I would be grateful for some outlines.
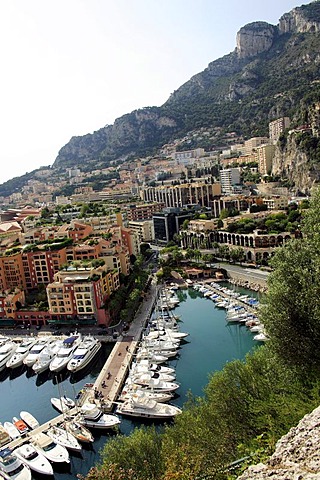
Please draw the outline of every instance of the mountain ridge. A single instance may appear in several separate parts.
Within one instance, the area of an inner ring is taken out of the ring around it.
[[[193,76],[175,91],[161,107],[148,107],[131,112],[116,119],[113,125],[108,125],[91,134],[73,137],[60,151],[52,166],[57,167],[80,166],[87,169],[91,164],[97,166],[107,166],[111,161],[124,159],[131,155],[145,155],[174,138],[200,126],[218,125],[220,117],[222,128],[230,128],[249,136],[252,129],[252,136],[266,134],[268,123],[277,111],[279,115],[288,115],[307,90],[302,88],[299,96],[296,91],[287,96],[286,102],[266,96],[263,108],[256,108],[258,121],[248,122],[246,110],[248,106],[248,96],[253,95],[257,104],[261,104],[264,96],[261,91],[268,78],[266,66],[276,74],[275,83],[269,91],[274,95],[282,95],[281,85],[289,83],[289,88],[303,87],[305,79],[298,80],[293,74],[310,63],[316,64],[319,60],[315,54],[316,49],[308,45],[308,35],[315,39],[318,48],[320,45],[320,4],[318,0],[310,4],[295,8],[281,17],[277,26],[262,21],[249,23],[240,29],[236,37],[236,46],[234,51],[209,63],[207,68]],[[274,60],[278,56],[283,62],[286,55],[292,71],[285,65],[278,70]],[[313,80],[319,76],[318,68],[313,74],[310,67],[305,76]],[[285,71],[287,76],[286,81],[279,81]],[[241,110],[241,102],[245,103]],[[225,113],[221,113],[223,105]]]

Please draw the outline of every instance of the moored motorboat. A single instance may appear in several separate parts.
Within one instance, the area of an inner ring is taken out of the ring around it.
[[[34,429],[38,427],[39,425],[39,423],[35,417],[30,413],[26,411],[21,411],[20,414],[21,419],[25,422],[30,429]]]
[[[30,440],[34,446],[36,450],[43,454],[48,460],[54,463],[61,463],[65,462],[69,464],[70,460],[69,454],[67,449],[61,445],[59,445],[52,440],[47,434],[43,433],[38,433],[34,435],[30,435]]]
[[[52,340],[53,337],[42,337],[36,341],[24,359],[23,362],[27,367],[32,367],[37,360],[43,349],[47,347]]]
[[[101,347],[101,342],[93,337],[88,335],[83,337],[83,339],[79,345],[74,352],[72,357],[69,361],[67,365],[67,369],[72,372],[76,372],[79,371],[89,364],[90,362],[95,356],[99,351]]]
[[[132,370],[129,375],[130,377],[135,383],[145,385],[143,384],[148,384],[149,381],[153,379],[158,379],[162,381],[169,382],[171,382],[175,380],[175,375],[160,372],[146,371]]]
[[[21,461],[17,456],[13,455],[12,450],[8,448],[0,450],[0,477],[6,480],[31,480],[31,472],[29,468],[21,462]]]
[[[79,344],[81,340],[81,334],[76,334],[78,335],[73,335],[63,340],[62,346],[57,353],[50,363],[49,367],[50,371],[55,372],[59,372],[66,367],[69,361],[72,357],[73,353]]]
[[[13,356],[18,345],[14,342],[9,339],[7,341],[1,345],[0,346],[0,371],[2,371],[6,366],[6,364],[11,357]]]
[[[81,452],[82,448],[80,444],[77,439],[63,428],[56,426],[51,426],[47,432],[46,432],[49,437],[56,443],[63,446],[69,450]]]
[[[27,465],[31,470],[38,473],[42,475],[53,475],[53,470],[52,466],[47,458],[43,454],[39,452],[30,444],[26,443],[14,449],[13,454],[15,455],[21,460],[23,464]]]
[[[160,403],[142,396],[138,398],[133,398],[123,403],[118,405],[116,411],[122,415],[134,417],[148,418],[157,419],[168,419],[173,417],[181,413],[181,409],[175,406],[164,403]]]
[[[12,440],[14,440],[20,437],[20,433],[16,426],[11,422],[7,421],[2,425],[7,432]]]
[[[174,368],[161,365],[150,362],[146,359],[143,360],[137,361],[136,362],[132,364],[132,370],[142,371],[147,372],[145,371],[150,371],[175,375],[175,370]]]
[[[125,401],[129,400],[133,397],[138,397],[142,395],[152,400],[154,400],[160,403],[168,402],[173,398],[173,394],[170,392],[155,392],[151,390],[142,389],[137,385],[125,385],[119,398],[120,401]]]
[[[17,417],[13,417],[12,422],[14,425],[18,430],[20,434],[21,435],[22,435],[26,434],[29,430],[28,426],[27,425],[22,419],[18,419]]]
[[[91,428],[103,429],[114,428],[118,426],[121,422],[119,418],[115,415],[111,414],[105,414],[98,408],[96,404],[90,403],[84,403],[80,409],[78,417],[79,422],[85,426]]]
[[[22,365],[24,360],[28,354],[30,350],[35,343],[35,339],[31,338],[27,338],[21,342],[17,347],[14,353],[11,357],[6,363],[6,367],[9,368],[16,368]]]
[[[176,382],[170,382],[161,380],[158,378],[152,378],[146,374],[144,377],[142,376],[138,379],[128,377],[126,384],[137,384],[144,388],[157,392],[173,392],[179,388],[179,384]]]
[[[60,348],[62,347],[63,341],[61,340],[56,340],[53,344],[49,344],[42,350],[34,364],[32,366],[33,371],[38,374],[42,373],[43,372],[48,369],[51,362],[57,353]]]

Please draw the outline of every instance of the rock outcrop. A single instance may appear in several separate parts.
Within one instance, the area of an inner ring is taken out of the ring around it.
[[[246,58],[255,56],[261,53],[270,49],[273,44],[275,38],[277,34],[277,28],[274,26],[265,22],[253,22],[242,27],[237,34],[236,41],[236,50],[238,57],[242,58]]]
[[[273,161],[272,172],[273,175],[289,179],[290,184],[294,185],[293,189],[296,193],[301,192],[305,194],[310,194],[311,190],[320,180],[320,168],[317,164],[311,165],[306,154],[297,147],[294,133],[289,135],[286,146],[283,149],[278,146],[276,149]]]
[[[310,4],[295,8],[291,11],[283,15],[279,20],[279,26],[278,24],[280,34],[289,33],[311,33],[320,32],[320,19],[318,13],[319,1],[316,1]]]
[[[305,416],[296,427],[293,427],[288,434],[281,438],[278,442],[274,453],[266,463],[252,466],[243,474],[237,480],[313,480],[320,479],[320,452],[319,448],[320,442],[320,406],[311,413]]]

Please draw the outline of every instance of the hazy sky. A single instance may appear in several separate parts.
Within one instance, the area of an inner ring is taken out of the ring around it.
[[[107,124],[112,124],[116,118],[137,108],[163,104],[172,92],[214,60],[234,50],[237,31],[247,23],[260,20],[277,24],[281,15],[295,7],[309,2],[289,0],[4,0],[0,4],[0,35],[1,69],[0,86],[1,155],[0,183],[45,165],[52,165],[60,149],[71,137],[93,132]]]

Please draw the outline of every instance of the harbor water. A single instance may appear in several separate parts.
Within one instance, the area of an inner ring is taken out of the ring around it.
[[[235,359],[242,359],[256,344],[253,339],[253,334],[244,326],[237,324],[227,324],[225,317],[225,310],[216,309],[212,300],[204,298],[202,294],[192,289],[178,291],[180,302],[179,306],[173,312],[181,317],[180,330],[189,333],[186,343],[181,344],[178,357],[170,361],[170,366],[176,367],[176,376],[180,386],[172,403],[181,407],[187,399],[188,391],[197,396],[201,396],[210,376],[214,371],[221,370],[226,363]],[[22,369],[10,375],[8,371],[1,372],[0,381],[1,401],[0,422],[11,421],[13,416],[19,416],[20,410],[26,410],[33,414],[41,423],[45,422],[58,415],[50,403],[51,397],[57,397],[61,394],[73,398],[80,391],[84,384],[94,382],[99,373],[111,350],[112,346],[104,346],[99,357],[85,369],[81,375],[70,375],[64,372],[55,378],[45,372],[39,376],[31,375],[29,371]],[[104,444],[114,433],[94,431],[95,442],[83,450],[82,454],[70,454],[71,464],[60,467],[59,471],[55,469],[55,479],[75,479],[78,474],[86,475],[88,471],[100,458],[99,453]],[[133,421],[123,418],[119,431],[124,434],[129,434],[132,429],[140,425],[141,421]]]

